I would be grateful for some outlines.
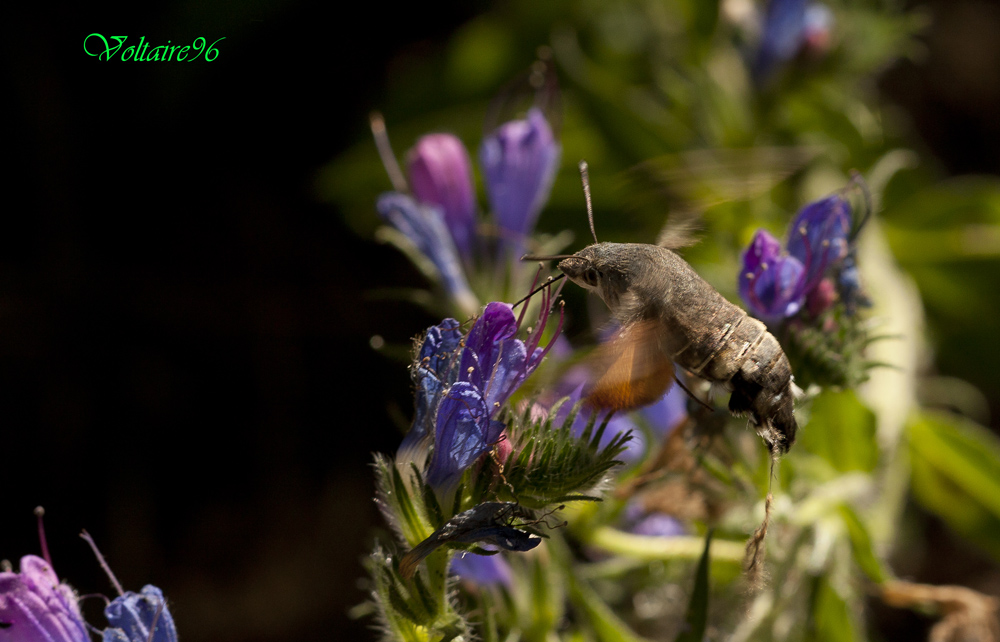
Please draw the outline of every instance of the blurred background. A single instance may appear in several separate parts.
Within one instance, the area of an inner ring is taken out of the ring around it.
[[[476,149],[489,100],[545,46],[598,11],[596,2],[558,2],[531,9],[527,2],[458,2],[343,5],[305,0],[139,4],[17,3],[2,40],[7,204],[0,242],[0,413],[2,437],[0,559],[40,552],[32,509],[43,504],[55,570],[84,595],[113,591],[78,532],[89,530],[127,590],[153,583],[165,590],[184,641],[372,640],[368,620],[351,620],[346,612],[365,598],[362,563],[379,522],[372,498],[371,452],[395,450],[412,408],[405,362],[371,347],[373,334],[398,347],[439,318],[418,306],[371,295],[380,289],[424,286],[422,278],[396,249],[373,242],[374,199],[390,182],[365,168],[377,165],[366,119],[373,108],[384,111],[398,153],[425,131],[450,128]],[[928,316],[929,373],[954,385],[978,420],[1000,433],[999,253],[993,227],[982,227],[972,259],[931,261],[949,217],[1000,209],[995,183],[1000,161],[1000,1],[940,1],[907,3],[917,37],[864,80],[891,138],[920,155],[920,168],[892,183],[892,250],[920,288]],[[924,535],[906,567],[912,580],[961,584],[1000,595],[995,551],[968,545],[937,517],[913,504],[910,515]],[[575,163],[582,154],[626,167],[642,158],[638,150],[600,147],[608,130],[629,131],[620,113],[590,114],[605,130],[573,124],[570,92],[563,167],[541,230],[573,228],[586,239]],[[225,37],[213,62],[107,62],[85,55],[82,42],[92,32],[161,44]],[[923,631],[927,622],[908,612],[876,610],[876,625],[886,638]],[[645,27],[624,11],[607,19],[604,35],[627,53]],[[616,240],[650,241],[658,221],[597,221]],[[905,195],[931,176],[945,185],[907,224]],[[89,600],[85,611],[95,622],[101,600]]]

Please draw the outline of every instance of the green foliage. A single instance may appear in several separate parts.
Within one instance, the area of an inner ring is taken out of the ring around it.
[[[866,358],[866,349],[872,340],[869,328],[870,324],[861,314],[848,314],[842,304],[837,304],[817,319],[806,322],[797,318],[784,325],[780,334],[782,345],[792,365],[797,384],[804,388],[814,384],[824,388],[853,388],[867,380],[871,367],[877,367]]]
[[[854,642],[863,639],[856,618],[855,605],[850,604],[825,578],[818,578],[814,590],[812,611],[813,619],[813,630],[809,639],[826,642]]]
[[[801,448],[822,458],[838,473],[857,471],[871,472],[876,466],[878,454],[874,447],[875,427],[875,415],[857,397],[852,390],[837,392],[828,389],[813,399],[809,411],[809,422],[802,427],[798,440]]]
[[[712,534],[710,530],[705,539],[705,545],[703,553],[699,561],[695,576],[695,582],[685,619],[685,628],[674,642],[700,642],[704,638],[708,617],[709,585],[709,557]]]
[[[914,417],[907,427],[907,436],[912,464],[912,483],[915,496],[920,503],[947,522],[954,530],[986,551],[996,559],[1000,559],[1000,441],[996,436],[970,421],[954,416],[941,413],[923,412]]]
[[[873,548],[871,538],[867,528],[856,512],[848,504],[843,504],[839,508],[851,545],[854,560],[857,565],[872,582],[879,584],[890,578],[889,574],[882,563],[878,558]]]
[[[517,417],[510,424],[510,431],[513,436],[514,448],[504,467],[505,485],[497,490],[502,493],[506,490],[512,499],[529,507],[538,508],[562,502],[585,499],[599,499],[598,495],[588,495],[613,467],[621,463],[615,458],[623,452],[630,435],[626,434],[615,435],[602,449],[600,444],[607,426],[607,418],[595,429],[596,414],[591,416],[582,434],[574,435],[572,427],[583,404],[577,403],[559,427],[553,428],[552,421],[562,404],[557,404],[544,420],[531,420],[529,412]]]

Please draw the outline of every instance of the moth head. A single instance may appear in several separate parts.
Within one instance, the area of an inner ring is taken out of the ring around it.
[[[588,247],[560,261],[557,268],[576,284],[599,295],[612,309],[628,288],[630,279],[627,258],[616,244],[600,243]]]

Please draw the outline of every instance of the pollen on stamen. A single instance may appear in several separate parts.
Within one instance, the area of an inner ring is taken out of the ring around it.
[[[761,270],[765,270],[768,269],[768,265],[766,262],[762,262],[760,265]]]
[[[821,243],[821,244],[824,248],[830,246],[830,241],[827,239],[823,239]]]
[[[473,373],[475,369],[473,366],[471,366],[467,368],[467,372],[469,375],[473,374]]]
[[[745,277],[750,280],[752,280],[754,279],[756,275],[755,274],[751,272],[747,272],[746,274],[745,272]]]
[[[805,225],[798,227],[800,233],[803,237],[807,235],[807,229]]]

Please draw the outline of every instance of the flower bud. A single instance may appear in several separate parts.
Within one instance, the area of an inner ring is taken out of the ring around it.
[[[560,146],[554,137],[551,127],[539,109],[531,108],[526,119],[510,121],[502,125],[485,139],[480,150],[480,160],[493,211],[498,225],[512,243],[519,247],[533,229],[538,215],[548,198],[559,162]]]
[[[475,231],[475,197],[469,156],[462,142],[453,135],[445,133],[423,135],[408,155],[408,165],[410,188],[419,202],[440,207],[443,213],[445,222],[461,255],[465,257],[470,257]]]

